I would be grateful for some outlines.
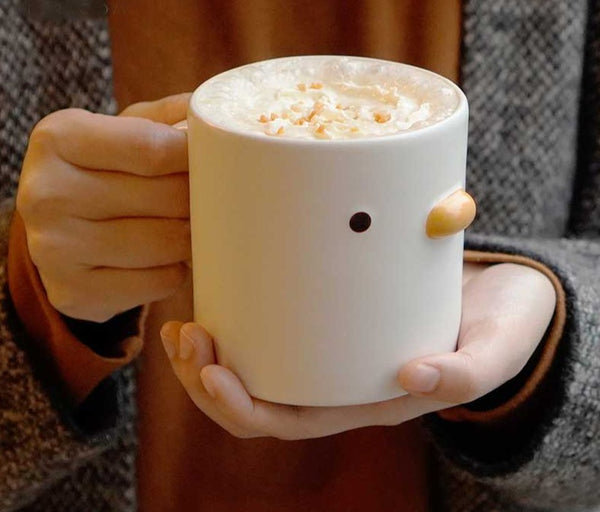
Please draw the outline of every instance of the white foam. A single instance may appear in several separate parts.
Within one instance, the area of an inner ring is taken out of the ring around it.
[[[413,67],[387,61],[351,57],[309,56],[264,61],[225,72],[204,83],[193,97],[195,110],[207,121],[227,129],[256,132],[266,135],[310,139],[339,139],[383,136],[423,128],[441,121],[451,115],[460,103],[455,85],[438,75]]]

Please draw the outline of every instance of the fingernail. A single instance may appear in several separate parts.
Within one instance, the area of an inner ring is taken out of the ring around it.
[[[166,333],[161,330],[160,334],[161,338],[165,351],[167,355],[170,360],[173,360],[176,354],[176,350],[175,346],[170,338]]]
[[[408,377],[404,382],[404,386],[407,391],[413,391],[425,393],[431,392],[435,390],[439,383],[441,375],[440,370],[437,368],[428,364],[418,364],[410,373]]]
[[[188,360],[194,352],[195,348],[195,342],[185,326],[180,330],[179,355],[180,359],[184,360]]]
[[[205,379],[203,375],[201,373],[201,380],[204,387],[211,398],[215,399],[216,395],[215,389],[213,383],[209,380]]]
[[[177,130],[186,131],[188,130],[188,125],[187,120],[183,120],[171,126]]]

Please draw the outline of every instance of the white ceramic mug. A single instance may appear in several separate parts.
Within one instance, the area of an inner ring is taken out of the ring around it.
[[[289,404],[327,406],[375,402],[403,395],[396,376],[401,365],[418,356],[455,350],[461,313],[463,230],[472,220],[475,205],[464,191],[468,112],[467,99],[457,86],[447,81],[460,97],[457,109],[447,119],[422,129],[376,138],[333,140],[303,140],[223,129],[202,119],[191,100],[188,121],[195,319],[215,338],[219,363],[232,369],[252,395],[265,400]]]

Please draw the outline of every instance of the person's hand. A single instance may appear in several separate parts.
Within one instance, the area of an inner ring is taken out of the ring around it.
[[[41,120],[32,131],[17,194],[17,209],[24,221],[30,255],[37,268],[51,304],[61,313],[77,319],[101,322],[134,307],[168,297],[180,286],[189,271],[185,262],[190,259],[190,243],[187,144],[186,133],[169,126],[185,119],[190,94],[182,94],[157,101],[136,104],[127,108],[118,117],[95,114],[79,109],[69,109],[56,112]]]
[[[197,407],[233,435],[242,438],[268,436],[289,440],[319,437],[370,425],[396,425],[427,413],[472,401],[488,393],[514,376],[522,369],[541,340],[553,314],[556,300],[553,285],[543,274],[531,268],[514,264],[500,264],[488,267],[466,264],[463,285],[463,311],[457,352],[426,356],[412,361],[399,370],[398,385],[412,394],[395,399],[367,405],[336,407],[299,407],[271,403],[250,397],[242,383],[230,370],[216,364],[213,342],[209,334],[196,323],[167,322],[161,330],[161,337],[175,373]]]

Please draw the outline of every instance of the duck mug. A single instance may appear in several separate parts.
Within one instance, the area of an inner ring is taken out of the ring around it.
[[[200,85],[191,98],[188,121],[193,269],[195,319],[214,337],[218,361],[238,375],[251,395],[268,401],[308,406],[333,406],[377,402],[405,394],[396,378],[401,365],[418,356],[455,350],[461,314],[463,231],[474,218],[475,204],[464,190],[467,141],[468,107],[466,97],[455,84],[431,72],[401,64],[371,59],[334,56],[305,56],[264,61],[225,72]]]

